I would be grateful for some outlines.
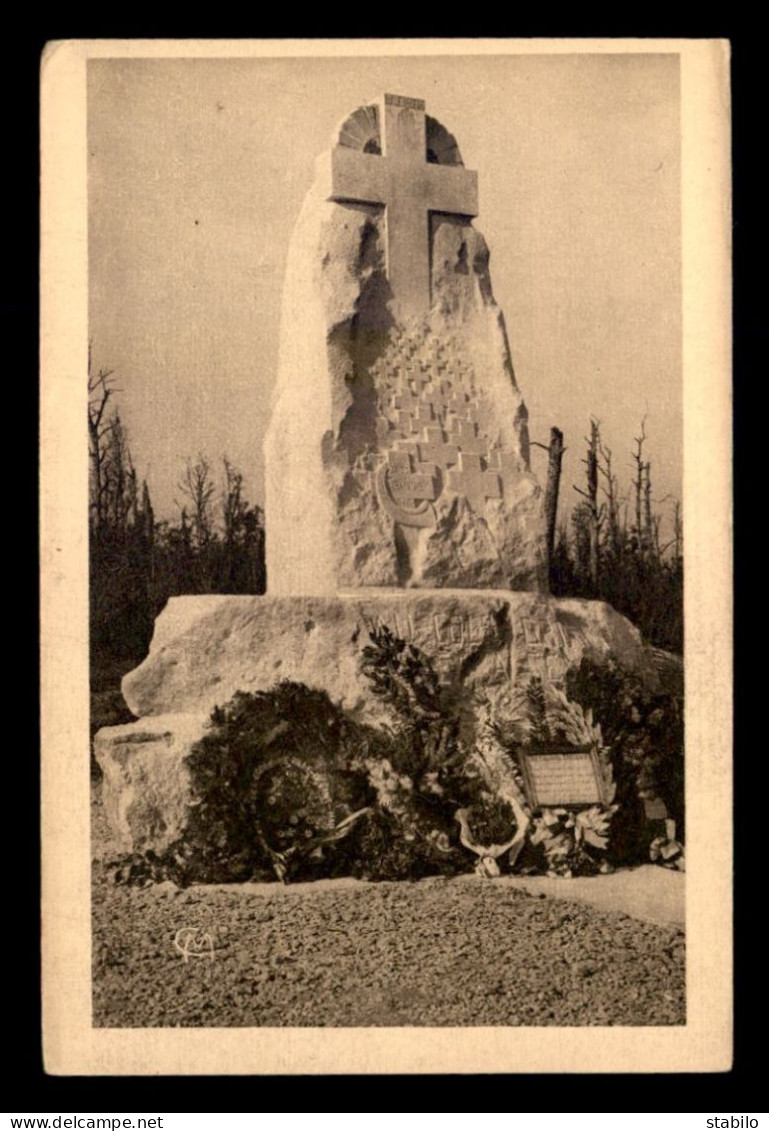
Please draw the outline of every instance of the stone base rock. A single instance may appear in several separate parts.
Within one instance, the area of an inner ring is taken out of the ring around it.
[[[117,840],[125,849],[141,851],[151,849],[160,853],[181,836],[186,826],[192,794],[186,760],[194,743],[203,735],[208,722],[208,715],[159,715],[121,726],[102,728],[94,738],[94,755],[103,773],[102,799],[107,819]]]
[[[383,710],[360,671],[361,650],[368,642],[367,625],[383,624],[432,658],[442,678],[471,686],[491,697],[525,685],[533,675],[559,686],[584,655],[599,662],[611,655],[655,689],[658,681],[653,655],[630,622],[606,603],[498,590],[371,590],[344,592],[335,597],[201,596],[171,598],[157,622],[148,658],[123,680],[122,691],[129,708],[139,717],[176,713],[205,715],[240,691],[266,690],[281,680],[292,680],[327,691],[330,698],[363,722],[380,722]]]
[[[611,656],[642,677],[651,691],[659,689],[657,654],[644,645],[637,630],[606,603],[503,591],[419,590],[360,590],[335,597],[205,596],[172,598],[158,620],[148,658],[122,681],[124,698],[140,721],[98,731],[94,752],[104,775],[104,802],[109,823],[125,848],[163,850],[183,832],[191,795],[186,759],[193,744],[204,734],[213,707],[224,704],[238,691],[266,691],[284,678],[321,689],[360,722],[380,724],[389,718],[388,709],[373,695],[360,667],[362,649],[369,641],[367,626],[381,623],[431,656],[443,680],[480,691],[489,703],[503,702],[514,688],[523,688],[534,675],[558,686],[585,655],[598,662]]]

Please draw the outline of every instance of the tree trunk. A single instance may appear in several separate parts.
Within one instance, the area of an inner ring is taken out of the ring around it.
[[[656,551],[656,541],[654,531],[654,525],[652,516],[651,497],[650,462],[646,460],[645,467],[644,494],[644,542],[646,551],[650,556]]]
[[[549,455],[547,479],[544,504],[547,527],[547,547],[549,564],[552,565],[554,555],[558,500],[563,450],[563,434],[557,427],[552,427],[550,443],[548,450]]]
[[[593,421],[591,425],[591,434],[590,443],[587,455],[587,480],[590,515],[589,533],[590,537],[589,546],[589,563],[590,579],[593,589],[597,594],[598,586],[599,525],[598,506],[598,459],[597,454],[599,437],[597,424]]]

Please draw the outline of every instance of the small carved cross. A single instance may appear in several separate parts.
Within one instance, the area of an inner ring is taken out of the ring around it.
[[[486,498],[501,498],[502,493],[499,477],[495,472],[481,470],[480,456],[468,453],[459,453],[459,469],[448,471],[448,484],[451,489],[466,497],[474,511],[481,512]]]

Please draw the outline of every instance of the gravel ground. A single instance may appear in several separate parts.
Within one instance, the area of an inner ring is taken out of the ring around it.
[[[292,886],[197,886],[181,891],[169,883],[139,889],[113,885],[102,862],[110,847],[98,800],[94,808],[93,961],[93,1023],[99,1027],[355,1026],[680,1025],[685,1022],[685,961],[683,932],[562,899],[538,897],[504,884],[469,877],[404,883],[363,884],[342,880]]]

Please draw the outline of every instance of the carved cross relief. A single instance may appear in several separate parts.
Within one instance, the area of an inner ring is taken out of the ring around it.
[[[386,350],[371,370],[379,399],[379,445],[383,458],[376,476],[378,499],[389,515],[404,527],[432,527],[437,520],[434,505],[445,489],[465,498],[475,513],[483,514],[486,500],[501,500],[506,473],[518,469],[514,456],[493,447],[479,429],[474,370],[457,343],[427,336],[412,325],[431,311],[430,214],[437,212],[470,219],[478,214],[477,173],[465,170],[454,138],[436,120],[426,118],[424,101],[386,93],[376,105],[362,107],[343,125],[338,144],[322,160],[319,170],[327,200],[384,205],[386,266],[396,323]]]
[[[388,513],[402,525],[415,527],[435,525],[433,505],[446,488],[466,498],[473,510],[482,515],[486,500],[502,499],[502,475],[518,468],[511,453],[493,449],[479,428],[477,399],[473,366],[469,361],[457,359],[453,342],[418,340],[408,331],[396,330],[384,356],[375,363],[372,374],[380,397],[380,443],[387,456],[377,476],[378,496]]]
[[[429,212],[439,212],[473,217],[478,214],[477,174],[459,165],[430,164],[427,160],[425,102],[386,93],[379,104],[382,153],[367,152],[343,145],[336,146],[325,158],[326,191],[330,200],[373,204],[385,206],[387,274],[398,319],[421,316],[430,310],[430,271]]]

